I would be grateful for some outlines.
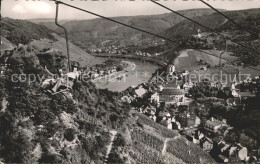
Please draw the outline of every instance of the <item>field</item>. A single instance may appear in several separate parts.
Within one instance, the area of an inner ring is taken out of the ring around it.
[[[250,77],[253,78],[256,76],[259,76],[260,74],[260,65],[256,66],[258,67],[249,67],[251,68],[247,67],[244,67],[240,66],[239,68],[241,72],[241,74],[250,74]]]
[[[2,44],[0,46],[0,51],[9,50],[13,49],[14,46],[5,38],[3,37],[1,37]]]
[[[222,52],[214,50],[208,51],[206,52],[210,52],[216,56],[212,56],[198,51],[189,49],[190,50],[185,50],[181,51],[180,55],[175,59],[174,63],[177,71],[189,70],[190,74],[192,74],[193,78],[189,78],[190,81],[198,82],[200,79],[200,81],[204,79],[209,79],[214,82],[219,81],[219,75],[220,71],[218,66],[219,64],[219,59],[220,58],[216,57]],[[225,82],[227,86],[230,86],[234,80],[235,75],[240,75],[241,76],[237,76],[236,80],[239,81],[245,80],[248,76],[248,75],[252,78],[259,75],[260,66],[256,67],[247,67],[237,66],[239,67],[234,66],[229,63],[227,63],[227,60],[236,60],[236,57],[233,56],[229,53],[227,53],[222,56],[222,63],[226,63],[226,65],[221,68],[222,74],[222,79],[224,84]],[[208,64],[212,66],[206,70],[199,70],[204,66],[208,66],[205,64]],[[201,59],[203,64],[198,63]]]
[[[177,71],[187,70],[191,71],[200,69],[202,66],[203,65],[199,65],[199,61],[201,60],[212,66],[215,66],[219,64],[219,59],[217,56],[222,52],[214,50],[209,51],[205,50],[204,51],[211,53],[216,56],[212,56],[202,52],[190,49],[188,49],[180,52],[180,55],[175,59],[174,63]],[[226,59],[229,60],[235,60],[236,58],[236,57],[229,55],[232,53],[226,53],[222,55],[223,59],[222,58],[222,63],[226,63]]]

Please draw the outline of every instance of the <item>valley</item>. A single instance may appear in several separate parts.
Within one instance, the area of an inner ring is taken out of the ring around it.
[[[63,31],[55,26],[53,19],[41,19],[19,20],[6,17],[1,20],[1,30],[0,61],[1,65],[0,98],[1,103],[0,116],[0,163],[169,163],[221,163],[225,162],[238,163],[258,163],[260,158],[260,134],[259,113],[260,83],[259,74],[260,66],[259,61],[260,39],[236,28],[231,22],[223,18],[210,9],[199,8],[178,11],[182,14],[206,25],[225,36],[226,42],[220,37],[214,33],[198,26],[181,17],[171,13],[155,15],[112,17],[118,21],[169,38],[169,41],[155,37],[100,18],[88,20],[61,20],[61,24],[68,29],[70,59],[67,59],[66,43]],[[245,27],[259,34],[260,20],[260,9],[248,9],[239,11],[219,10]],[[70,60],[72,70],[68,69],[68,60]],[[240,78],[241,73],[249,76]],[[247,49],[240,44],[252,47]]]

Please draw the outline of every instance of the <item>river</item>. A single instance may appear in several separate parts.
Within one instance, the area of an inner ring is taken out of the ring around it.
[[[126,89],[131,86],[137,86],[142,83],[145,82],[146,82],[150,79],[152,75],[160,66],[157,65],[153,63],[147,62],[143,62],[139,60],[131,59],[121,59],[126,62],[130,62],[129,65],[126,70],[128,71],[126,76],[120,80],[118,79],[113,79],[112,81],[108,82],[103,82],[95,83],[97,88],[102,89],[107,89],[112,91],[116,91],[120,92]],[[98,59],[106,61],[109,58],[102,57],[98,57]]]

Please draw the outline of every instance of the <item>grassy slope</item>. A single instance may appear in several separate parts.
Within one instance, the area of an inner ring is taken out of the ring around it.
[[[52,41],[48,39],[45,39],[35,40],[29,43],[32,45],[32,46],[39,50],[48,49],[48,48],[53,49],[57,49],[63,53],[63,55],[67,56],[66,42],[64,38],[54,33],[51,34],[58,40],[56,41]],[[78,61],[81,65],[81,66],[85,66],[87,65],[89,66],[101,63],[98,59],[94,57],[87,53],[83,50],[77,46],[76,46],[70,42],[69,41],[70,59],[70,60],[74,61]]]
[[[2,44],[0,46],[0,50],[2,51],[6,50],[10,50],[14,48],[16,46],[14,45],[9,41],[5,38],[3,37],[1,37]]]
[[[8,48],[9,49],[11,44],[18,45],[19,43],[26,44],[31,44],[35,49],[40,51],[44,49],[57,49],[62,52],[64,56],[67,56],[66,47],[66,43],[64,38],[55,33],[44,26],[35,24],[28,21],[22,20],[18,20],[7,18],[3,18],[3,21],[1,21],[3,27],[2,27],[1,31],[4,37],[6,37],[2,40],[4,41],[4,45],[0,47],[2,51],[3,50]],[[96,64],[100,62],[89,54],[80,48],[71,43],[70,44],[70,52],[71,60],[75,61],[79,61],[82,66],[84,66],[88,65],[88,66]]]
[[[219,59],[217,56],[223,51],[212,50],[204,51],[207,52],[211,53],[216,56],[207,55],[209,54],[204,54],[198,51],[190,49],[186,49],[188,50],[182,50],[184,51],[180,52],[180,56],[177,56],[179,57],[175,59],[174,63],[176,67],[177,70],[186,70],[192,71],[198,69],[202,67],[203,66],[199,65],[199,61],[202,60],[206,62],[212,66],[218,66],[219,64]],[[226,52],[228,53],[223,54],[223,58],[222,63],[226,63],[227,62],[226,59],[230,60],[234,60],[238,58],[237,57],[231,56],[232,53]]]

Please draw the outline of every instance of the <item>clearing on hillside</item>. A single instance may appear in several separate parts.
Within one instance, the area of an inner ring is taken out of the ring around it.
[[[175,59],[174,64],[176,66],[176,70],[180,71],[187,70],[191,71],[195,70],[199,70],[202,66],[208,65],[208,64],[212,66],[218,66],[219,64],[219,58],[218,56],[220,55],[221,51],[213,50],[202,50],[206,52],[212,53],[212,55],[207,54],[196,50],[191,49],[187,49],[182,51],[181,51],[179,56]],[[223,59],[222,58],[222,63],[226,63],[228,59],[229,60],[234,60],[237,58],[233,56],[232,57],[230,52],[228,52],[222,55]]]

